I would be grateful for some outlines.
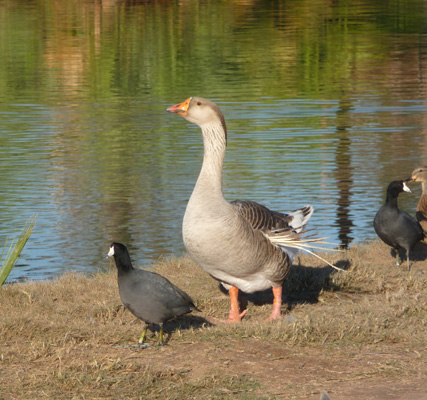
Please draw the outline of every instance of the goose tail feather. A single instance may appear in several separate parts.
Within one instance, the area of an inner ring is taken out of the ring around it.
[[[286,250],[290,248],[295,249],[302,250],[316,257],[326,263],[334,269],[345,272],[345,270],[336,266],[312,251],[314,250],[342,251],[338,249],[330,249],[321,245],[334,245],[334,243],[327,242],[325,237],[316,237],[314,233],[303,238],[302,234],[307,232],[294,233],[296,231],[282,231],[278,230],[265,233],[265,236],[275,245],[284,248]]]
[[[293,228],[296,233],[300,233],[303,230],[307,223],[313,213],[314,209],[311,205],[307,205],[305,206],[300,208],[288,214],[292,219],[292,220],[289,225]]]

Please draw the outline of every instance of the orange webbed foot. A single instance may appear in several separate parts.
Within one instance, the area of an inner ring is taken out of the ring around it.
[[[239,311],[235,312],[233,311],[235,310],[230,310],[229,317],[225,322],[232,323],[237,322],[241,322],[241,321],[246,314],[247,312],[247,310],[243,310],[243,311],[239,313]]]
[[[213,317],[212,318],[208,318],[209,322],[216,323],[237,323],[241,322],[247,311],[248,310],[245,310],[240,313],[235,313],[230,311],[229,318],[225,320],[226,319],[221,319]]]
[[[243,310],[241,313],[239,309],[238,296],[238,289],[235,287],[230,287],[229,291],[231,306],[228,319],[226,320],[217,319],[213,318],[209,320],[214,323],[216,322],[221,323],[232,323],[241,322],[242,318],[246,315],[247,310]]]

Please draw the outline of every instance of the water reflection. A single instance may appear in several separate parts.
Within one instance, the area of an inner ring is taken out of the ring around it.
[[[339,227],[338,232],[338,237],[341,248],[348,248],[348,245],[352,242],[353,238],[351,234],[354,225],[351,219],[350,213],[351,203],[351,192],[353,184],[351,166],[351,142],[347,131],[351,129],[349,113],[352,109],[352,101],[349,99],[341,99],[337,114],[337,136],[338,142],[336,148],[335,163],[336,167],[335,176],[338,188],[337,209],[337,214],[336,223]]]
[[[182,253],[181,220],[201,164],[202,144],[199,129],[167,114],[164,108],[194,94],[215,100],[224,111],[230,133],[224,175],[226,198],[254,199],[276,210],[289,211],[307,203],[316,206],[311,226],[344,248],[352,243],[373,238],[372,219],[384,199],[385,188],[391,180],[406,176],[427,157],[426,82],[427,40],[424,1],[403,1],[398,9],[392,1],[349,2],[299,1],[168,2],[71,0],[67,2],[0,0],[0,164],[2,168],[2,190],[0,194],[0,241],[17,231],[33,213],[39,213],[36,228],[11,279],[44,278],[69,270],[92,271],[105,265],[104,256],[110,240],[127,243],[138,264]],[[403,209],[414,210],[420,188],[414,188],[414,194],[398,199]]]

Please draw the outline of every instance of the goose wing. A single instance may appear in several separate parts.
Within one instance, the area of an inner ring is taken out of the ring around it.
[[[253,201],[245,201],[235,200],[230,203],[235,206],[240,215],[246,219],[253,229],[260,230],[264,232],[280,230],[281,231],[294,231],[298,233],[304,228],[313,211],[313,206],[305,206],[288,214],[273,211],[258,203]]]

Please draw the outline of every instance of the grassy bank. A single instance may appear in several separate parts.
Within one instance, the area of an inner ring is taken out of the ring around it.
[[[270,291],[241,297],[242,305],[247,305],[248,313],[241,325],[209,324],[209,317],[226,318],[229,302],[216,283],[186,257],[161,261],[152,267],[189,293],[202,312],[165,324],[167,345],[140,350],[127,346],[136,343],[143,325],[122,307],[118,294],[115,270],[88,277],[77,275],[65,275],[52,282],[9,285],[0,289],[0,307],[2,316],[0,322],[0,399],[235,399],[319,399],[321,390],[327,391],[332,399],[422,399],[427,390],[426,378],[427,310],[427,247],[423,243],[416,249],[411,271],[395,266],[388,247],[377,241],[369,244],[356,246],[343,253],[326,255],[329,260],[346,269],[345,273],[335,271],[308,254],[297,257],[290,277],[284,285],[284,318],[280,321],[262,322],[271,312],[272,295]],[[148,340],[154,343],[155,339],[149,335]]]

